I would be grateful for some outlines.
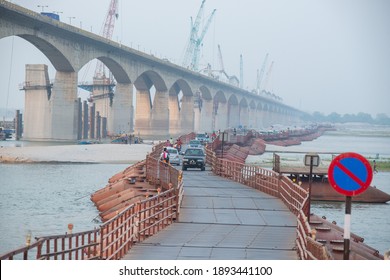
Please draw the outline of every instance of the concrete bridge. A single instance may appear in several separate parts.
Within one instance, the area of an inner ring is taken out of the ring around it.
[[[169,62],[127,47],[94,34],[5,1],[0,0],[0,39],[11,36],[21,37],[39,49],[51,62],[56,71],[54,82],[50,82],[46,65],[27,65],[25,86],[24,139],[35,140],[73,140],[80,139],[82,126],[91,126],[82,110],[77,95],[78,73],[81,68],[92,60],[97,59],[104,63],[109,69],[116,81],[115,91],[108,106],[106,98],[95,100],[96,111],[107,120],[106,126],[108,133],[133,132],[147,138],[162,138],[184,134],[191,131],[211,131],[240,125],[255,128],[261,128],[273,124],[292,124],[297,122],[304,113],[298,110],[266,95],[258,95],[198,73],[189,70]]]

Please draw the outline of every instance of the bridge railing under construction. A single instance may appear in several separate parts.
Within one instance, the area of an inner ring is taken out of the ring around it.
[[[308,192],[298,185],[293,182],[288,178],[274,171],[251,165],[247,165],[217,157],[215,150],[218,141],[207,146],[206,151],[206,161],[211,165],[213,173],[218,175],[243,184],[273,196],[281,199],[288,208],[297,218],[297,235],[296,239],[297,253],[301,259],[328,259],[330,258],[324,245],[316,241],[312,236],[312,230],[308,222],[309,208],[308,202],[309,196]]]

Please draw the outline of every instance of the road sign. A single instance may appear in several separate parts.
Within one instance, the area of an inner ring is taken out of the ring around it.
[[[328,177],[330,185],[338,192],[347,196],[354,196],[359,194],[363,192],[370,186],[372,179],[373,174],[371,166],[368,160],[359,154],[355,153],[343,153],[334,158],[331,163],[328,170]]]

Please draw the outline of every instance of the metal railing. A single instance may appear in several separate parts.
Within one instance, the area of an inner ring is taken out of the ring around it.
[[[132,247],[134,243],[142,241],[158,232],[179,219],[180,207],[183,195],[183,189],[182,172],[158,160],[165,143],[156,145],[146,159],[146,173],[147,181],[151,184],[160,186],[161,190],[156,196],[150,197],[130,206],[99,227],[93,230],[77,233],[36,238],[36,242],[0,256],[0,259],[27,259],[34,253],[36,259],[72,260],[85,259],[121,259]],[[270,170],[217,158],[213,149],[213,144],[206,147],[207,161],[211,166],[214,174],[225,177],[281,199],[291,212],[297,216],[297,231],[296,246],[298,255],[302,259],[331,259],[324,245],[316,241],[311,236],[312,231],[307,219],[308,203],[308,193],[298,185],[294,183],[288,178]],[[135,164],[132,168],[138,168]]]
[[[330,259],[331,257],[324,245],[316,241],[311,235],[312,231],[307,219],[308,211],[308,202],[309,196],[308,192],[298,185],[293,182],[288,178],[276,172],[262,168],[257,166],[247,165],[232,161],[223,159],[217,157],[213,149],[215,145],[208,145],[206,148],[206,162],[211,165],[212,170],[215,174],[243,184],[275,197],[281,199],[288,208],[297,218],[297,229],[296,246],[298,255],[302,259]]]
[[[167,164],[163,163],[158,160],[160,153],[159,149],[164,145],[158,145],[155,146],[146,159],[147,179],[150,184],[157,185],[160,190],[158,194],[131,205],[123,211],[97,228],[89,231],[59,235],[39,237],[33,243],[12,251],[0,256],[1,260],[23,259],[60,260],[107,259],[120,259],[130,250],[134,243],[139,242],[155,234],[175,221],[178,220],[183,193],[182,171],[178,170]],[[129,168],[138,168],[137,164]]]

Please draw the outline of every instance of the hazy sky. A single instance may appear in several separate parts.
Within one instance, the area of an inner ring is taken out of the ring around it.
[[[385,113],[390,116],[390,1],[386,0],[215,0],[206,0],[204,17],[205,21],[213,9],[217,9],[215,17],[204,40],[201,61],[201,66],[211,63],[214,69],[219,69],[217,45],[221,46],[225,68],[228,74],[239,77],[240,69],[240,53],[244,60],[244,87],[251,91],[256,85],[256,71],[261,68],[265,55],[269,53],[267,71],[272,60],[274,63],[267,88],[283,99],[286,104],[308,112],[319,111],[325,114],[336,112],[341,114],[364,112],[372,114]],[[202,0],[119,0],[119,18],[116,23],[113,39],[123,44],[172,61],[178,64],[182,63],[184,51],[189,38],[191,16],[195,18]],[[49,65],[50,72],[55,73],[51,63],[32,45],[17,37],[0,39],[0,107],[5,107],[8,99],[8,108],[23,108],[24,100],[24,92],[19,90],[19,84],[24,81],[25,64],[44,63]],[[42,12],[42,5],[45,12],[60,12],[61,21],[99,34],[107,12],[110,0],[69,0],[65,1],[31,0],[10,1],[38,12]]]

